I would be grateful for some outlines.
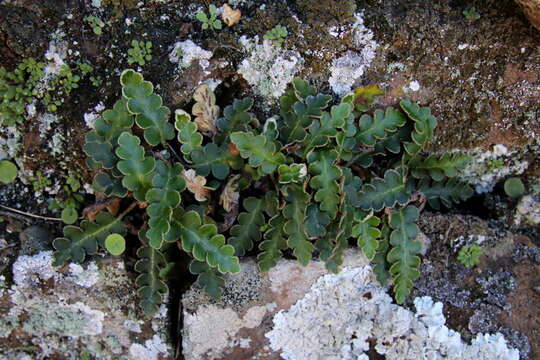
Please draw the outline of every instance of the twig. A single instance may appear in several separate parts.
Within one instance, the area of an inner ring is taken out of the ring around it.
[[[169,149],[180,163],[185,166],[189,166],[184,161],[176,152],[168,142],[167,145]]]
[[[7,210],[24,216],[36,218],[48,221],[62,221],[62,219],[60,218],[56,218],[43,216],[37,215],[22,211],[12,208],[2,205],[0,205],[0,207]]]

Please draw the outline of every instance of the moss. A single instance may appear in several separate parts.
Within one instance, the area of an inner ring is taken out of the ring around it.
[[[326,23],[329,25],[338,25],[353,21],[354,21],[354,13],[356,10],[356,4],[351,0],[297,0],[296,5],[300,11],[300,15],[305,18],[308,23]]]

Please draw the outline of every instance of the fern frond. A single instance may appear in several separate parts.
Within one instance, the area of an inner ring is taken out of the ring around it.
[[[293,253],[300,264],[306,266],[311,259],[314,248],[313,244],[307,238],[305,225],[307,208],[310,197],[301,185],[291,184],[284,189],[284,193],[286,204],[282,212],[286,222],[284,225],[284,231],[286,235],[288,246],[293,249]]]
[[[174,129],[171,123],[168,122],[170,111],[167,107],[163,106],[161,96],[153,93],[153,86],[151,82],[144,80],[142,75],[130,69],[123,71],[120,78],[123,96],[128,99],[127,106],[128,111],[136,116],[135,121],[138,126],[144,130],[144,138],[147,143],[154,146],[165,142],[174,138]]]
[[[118,160],[114,153],[117,144],[117,140],[122,132],[129,132],[134,122],[133,116],[127,110],[127,100],[123,99],[118,101],[114,104],[113,109],[106,110],[95,122],[92,130],[85,135],[85,143],[83,150],[88,157],[87,162],[91,168],[95,168],[94,164],[101,166],[105,169],[113,169]]]
[[[142,246],[137,252],[138,260],[135,265],[135,270],[140,273],[135,282],[138,287],[138,294],[140,299],[140,305],[145,315],[149,317],[153,315],[158,311],[163,299],[164,295],[168,292],[168,288],[164,281],[160,279],[160,272],[167,264],[166,259],[160,251],[150,246]],[[143,232],[141,232],[141,236],[144,237]]]
[[[437,124],[437,120],[431,113],[430,109],[427,107],[421,107],[416,104],[414,104],[407,100],[402,100],[400,103],[402,110],[406,113],[408,117],[414,121],[414,131],[411,136],[412,138],[412,142],[408,142],[403,145],[410,156],[418,153],[425,147],[427,143],[433,136],[433,132]]]
[[[108,173],[100,172],[94,176],[93,180],[92,187],[96,192],[104,194],[107,197],[119,197],[121,198],[127,196],[127,190],[122,186],[121,179],[110,175]]]
[[[234,158],[239,158],[230,153],[228,147],[224,146],[219,147],[214,143],[208,143],[202,148],[195,149],[191,153],[191,159],[193,168],[196,170],[197,174],[204,177],[208,176],[211,172],[214,177],[220,180],[226,179],[230,172],[230,166],[235,162]]]
[[[116,164],[117,168],[124,176],[122,180],[122,185],[133,193],[134,198],[139,201],[145,201],[145,197],[146,193],[151,186],[152,176],[152,172],[155,167],[155,160],[151,157],[145,157],[145,153],[144,149],[140,144],[140,139],[136,136],[131,135],[126,131],[119,136],[118,141],[119,146],[116,150],[116,154],[121,160]]]
[[[294,102],[289,111],[282,111],[284,126],[280,133],[280,137],[285,143],[289,143],[297,141],[303,141],[307,135],[306,128],[310,125],[314,118],[320,118],[322,115],[322,110],[326,108],[331,98],[329,95],[318,94],[317,96],[309,95],[302,101],[298,101]]]
[[[175,112],[175,127],[178,132],[178,141],[182,144],[181,148],[181,152],[185,155],[189,155],[193,151],[201,148],[202,144],[203,136],[198,132],[198,128],[195,122],[191,121],[191,117],[188,113],[178,108]]]
[[[265,206],[265,199],[258,199],[254,197],[248,197],[243,202],[243,206],[246,211],[241,213],[238,217],[238,223],[231,228],[230,233],[232,237],[228,238],[228,243],[234,247],[236,256],[243,256],[245,252],[251,250],[253,247],[254,242],[258,242],[261,237],[261,233],[260,228],[265,224],[265,219],[263,214]]]
[[[204,289],[211,297],[216,299],[220,297],[223,291],[224,281],[223,275],[216,269],[211,267],[205,262],[198,261],[193,259],[189,266],[189,269],[192,274],[197,275],[197,279],[196,283]]]
[[[380,211],[385,207],[394,207],[396,204],[403,205],[407,203],[411,192],[399,171],[394,169],[390,169],[385,172],[384,178],[375,178],[369,183],[363,185],[358,196],[359,198],[356,205],[364,210]]]
[[[387,256],[390,245],[389,243],[390,233],[391,231],[389,226],[385,222],[382,227],[381,232],[381,237],[379,241],[378,247],[375,255],[371,262],[373,267],[373,271],[375,274],[377,279],[381,284],[381,285],[385,286],[390,277],[388,270],[391,267],[387,260]]]
[[[218,119],[217,124],[220,131],[226,135],[228,135],[236,131],[249,131],[249,123],[254,116],[253,114],[249,112],[253,104],[253,98],[245,98],[243,99],[235,99],[232,104],[225,107],[222,118]]]
[[[239,260],[234,254],[235,248],[231,245],[225,244],[225,239],[223,235],[217,233],[217,228],[215,224],[211,223],[203,223],[199,214],[193,210],[184,213],[176,212],[173,215],[176,226],[175,231],[178,232],[183,250],[191,254],[196,260],[206,262],[210,267],[215,268],[221,273],[236,273],[240,271]]]
[[[308,236],[316,238],[323,237],[326,233],[326,227],[330,224],[331,220],[327,212],[321,211],[317,204],[310,204],[307,209],[306,216],[306,231]]]
[[[361,248],[365,255],[370,261],[373,260],[377,252],[379,245],[379,239],[381,235],[381,231],[377,228],[381,224],[381,219],[371,213],[367,214],[359,211],[355,216],[357,223],[353,228],[352,232],[352,236],[358,239],[357,245]]]
[[[446,153],[439,156],[435,155],[431,155],[426,158],[422,158],[418,156],[412,157],[407,164],[414,178],[420,179],[430,177],[435,181],[442,181],[445,177],[449,178],[457,176],[458,172],[464,168],[470,159],[469,157],[457,154]]]
[[[379,109],[375,110],[373,118],[366,114],[362,115],[359,122],[359,129],[356,138],[358,142],[366,146],[375,146],[376,143],[387,138],[391,134],[396,132],[398,128],[402,127],[406,123],[406,119],[401,112],[390,107],[386,109],[386,113]]]
[[[259,245],[260,252],[257,257],[258,266],[261,271],[266,272],[276,265],[277,260],[282,257],[282,251],[288,248],[286,239],[286,235],[284,232],[284,227],[286,220],[281,213],[279,213],[271,218],[269,222],[269,227],[264,236],[264,240]]]
[[[280,164],[285,163],[285,156],[280,152],[276,150],[276,144],[273,142],[269,142],[264,135],[259,135],[255,136],[252,132],[235,132],[230,135],[231,141],[235,144],[243,159],[248,159],[249,165],[256,167],[260,167],[264,174],[268,174],[274,172]]]
[[[456,178],[451,178],[444,182],[437,182],[426,179],[421,180],[418,185],[419,190],[423,193],[431,207],[438,210],[440,207],[441,203],[448,208],[455,204],[459,203],[466,200],[472,196],[474,192],[472,188],[467,184],[460,181]]]
[[[279,181],[280,184],[297,183],[301,183],[304,179],[307,174],[307,166],[302,163],[300,164],[294,163],[292,164],[285,164],[279,165],[278,169]]]
[[[162,161],[158,161],[156,165],[155,172],[152,181],[152,188],[147,191],[145,198],[149,205],[146,210],[149,217],[148,223],[149,228],[145,235],[149,240],[149,245],[157,249],[160,249],[164,239],[165,234],[170,230],[170,223],[173,209],[179,205],[181,200],[180,193],[184,190],[186,185],[184,179],[180,176],[183,168],[180,164],[174,164],[171,166]]]
[[[107,212],[102,212],[97,215],[95,222],[83,220],[79,227],[71,225],[65,226],[63,230],[64,237],[56,238],[53,242],[53,247],[57,250],[54,254],[54,262],[55,266],[59,266],[70,260],[77,263],[82,263],[87,255],[92,255],[96,253],[99,245],[103,245],[106,237],[113,233],[124,235],[126,231],[120,217],[115,217]]]
[[[388,262],[392,264],[389,271],[393,277],[394,291],[397,304],[402,304],[409,293],[413,285],[413,281],[417,279],[420,275],[419,269],[420,263],[420,259],[418,256],[421,250],[421,246],[420,242],[416,240],[419,230],[415,222],[418,218],[419,212],[417,208],[413,206],[408,206],[392,214],[390,218],[389,224],[392,229],[390,236],[390,244],[392,248],[387,256]]]
[[[309,183],[310,187],[316,191],[314,195],[314,200],[320,203],[320,210],[328,212],[332,220],[336,217],[340,201],[339,187],[337,181],[342,175],[341,169],[335,165],[338,155],[335,150],[327,151],[323,150],[311,151],[308,157],[309,166],[308,170],[313,176]]]
[[[315,148],[324,146],[328,143],[330,138],[337,136],[339,129],[345,128],[352,112],[352,106],[346,102],[339,105],[332,106],[330,113],[324,111],[319,119],[314,119],[308,128],[309,134],[304,140],[302,146],[302,156],[305,158],[310,151]]]
[[[348,240],[352,234],[352,224],[354,220],[354,208],[349,205],[344,205],[341,212],[339,220],[337,223],[337,227],[335,233],[335,242],[331,254],[325,261],[325,265],[326,269],[334,273],[338,273],[343,262],[343,254],[348,246]]]
[[[213,92],[207,84],[203,84],[196,89],[192,98],[196,101],[192,108],[192,112],[195,117],[194,121],[197,126],[197,129],[207,136],[212,137],[217,131],[216,124],[220,109],[216,104],[216,98]]]

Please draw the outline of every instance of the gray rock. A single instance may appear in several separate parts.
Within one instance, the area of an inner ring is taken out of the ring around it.
[[[52,241],[52,237],[48,231],[48,230],[40,226],[35,225],[31,225],[25,229],[19,234],[20,246],[20,255],[32,255],[36,254],[41,251],[49,249]]]
[[[338,274],[327,274],[322,263],[314,260],[305,268],[290,260],[282,260],[266,274],[261,274],[252,259],[244,261],[241,274],[226,277],[226,288],[223,298],[217,302],[211,300],[195,285],[183,296],[183,307],[184,326],[182,331],[183,353],[186,360],[223,359],[241,360],[245,359],[328,360],[349,359],[368,360],[368,352],[375,352],[389,360],[431,358],[490,360],[495,359],[519,360],[519,352],[506,346],[505,338],[500,334],[478,334],[469,345],[462,341],[460,334],[446,327],[442,303],[436,303],[429,297],[419,297],[414,300],[415,312],[395,304],[385,288],[377,282],[368,262],[358,250],[347,251],[342,271]]]
[[[7,286],[5,277],[0,278],[0,359],[50,358],[79,359],[85,354],[91,359],[119,359],[162,360],[171,358],[171,347],[167,344],[166,323],[167,312],[165,306],[154,319],[144,319],[138,309],[136,291],[132,278],[128,274],[122,261],[118,260],[104,260],[97,262],[91,262],[85,265],[70,264],[58,269],[52,266],[52,252],[45,251],[32,256],[20,256],[13,265],[13,285]]]

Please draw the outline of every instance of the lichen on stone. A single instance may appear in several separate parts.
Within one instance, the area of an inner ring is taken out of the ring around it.
[[[503,144],[497,144],[489,151],[477,149],[464,152],[470,156],[471,160],[466,166],[460,175],[461,179],[474,186],[476,193],[486,193],[492,191],[497,182],[509,175],[518,175],[522,173],[527,169],[529,162],[521,158],[517,151],[509,151]]]
[[[62,268],[52,267],[53,260],[52,251],[43,251],[33,256],[24,255],[19,257],[13,265],[13,285],[2,291],[0,302],[4,305],[0,310],[0,359],[4,355],[12,359],[10,340],[18,341],[17,346],[29,348],[32,355],[41,358],[79,359],[82,352],[88,352],[92,359],[113,359],[121,355],[125,356],[132,351],[144,354],[140,359],[168,358],[171,350],[167,343],[167,309],[163,306],[158,317],[151,319],[142,319],[138,312],[137,297],[133,283],[121,261],[100,263],[92,262],[85,265],[71,264]],[[11,337],[13,333],[17,334],[16,338]]]
[[[191,40],[185,40],[187,41],[177,42],[173,45],[172,51],[169,54],[169,60],[174,63],[177,63],[180,70],[187,68],[194,64],[198,63],[204,72],[209,66],[209,60],[212,56],[212,52],[205,50],[201,47],[196,44]]]
[[[535,226],[540,224],[540,201],[538,196],[530,195],[526,195],[521,198],[516,208],[516,212],[514,216],[514,222],[516,225],[520,225],[524,223],[530,225]]]
[[[249,309],[242,318],[233,310],[229,308],[220,308],[214,305],[207,305],[209,306],[200,307],[196,314],[185,314],[184,321],[184,328],[190,330],[183,333],[183,344],[184,354],[190,354],[185,358],[189,360],[201,359],[204,356],[214,359],[219,358],[223,350],[236,344],[230,342],[241,328],[252,329],[258,327],[269,308],[262,306],[255,306]]]
[[[96,284],[99,279],[99,273],[98,268],[95,262],[88,263],[86,270],[81,265],[73,263],[69,264],[70,273],[70,277],[74,283],[78,285],[83,287],[88,288]]]
[[[266,99],[270,102],[274,101],[284,93],[288,85],[297,73],[302,69],[304,61],[299,52],[292,50],[287,50],[275,45],[270,40],[265,40],[259,45],[257,36],[251,40],[242,35],[240,42],[249,56],[243,60],[238,68],[238,72],[248,83],[254,87],[254,92]]]
[[[16,126],[11,126],[9,127],[5,126],[0,128],[0,160],[11,158],[15,158],[21,147],[21,134],[19,130]]]
[[[446,327],[441,303],[434,303],[430,297],[415,298],[416,313],[394,304],[384,288],[377,284],[369,266],[353,268],[346,268],[338,275],[326,275],[320,278],[307,294],[288,310],[277,313],[273,319],[274,327],[266,335],[273,350],[281,352],[281,356],[286,360],[335,359],[367,359],[365,352],[370,349],[370,342],[375,342],[375,350],[389,360],[420,359],[490,360],[494,359],[519,360],[519,352],[508,347],[502,334],[480,334],[468,345],[462,341],[458,333]]]
[[[364,26],[363,13],[355,14],[356,20],[352,26],[353,38],[353,45],[358,49],[355,51],[348,51],[340,57],[334,60],[330,68],[331,74],[329,80],[330,86],[335,93],[341,96],[350,91],[357,80],[364,74],[365,70],[371,63],[375,57],[378,44],[374,41],[372,31]]]
[[[41,336],[55,334],[62,336],[66,336],[77,337],[89,335],[97,335],[101,334],[103,326],[103,322],[105,314],[98,310],[94,310],[82,303],[78,302],[72,305],[52,304],[45,302],[37,302],[26,309],[30,317],[23,322],[23,330],[29,334],[35,336]]]
[[[53,260],[52,255],[52,251],[44,251],[34,256],[23,255],[18,258],[13,265],[13,279],[15,284],[19,287],[23,288],[38,285],[40,281],[46,281],[58,275],[52,265]]]
[[[150,339],[145,341],[144,345],[140,344],[132,344],[129,350],[129,352],[133,360],[158,360],[161,353],[162,354],[166,355],[169,351],[169,346],[163,342],[161,338],[157,335]]]

